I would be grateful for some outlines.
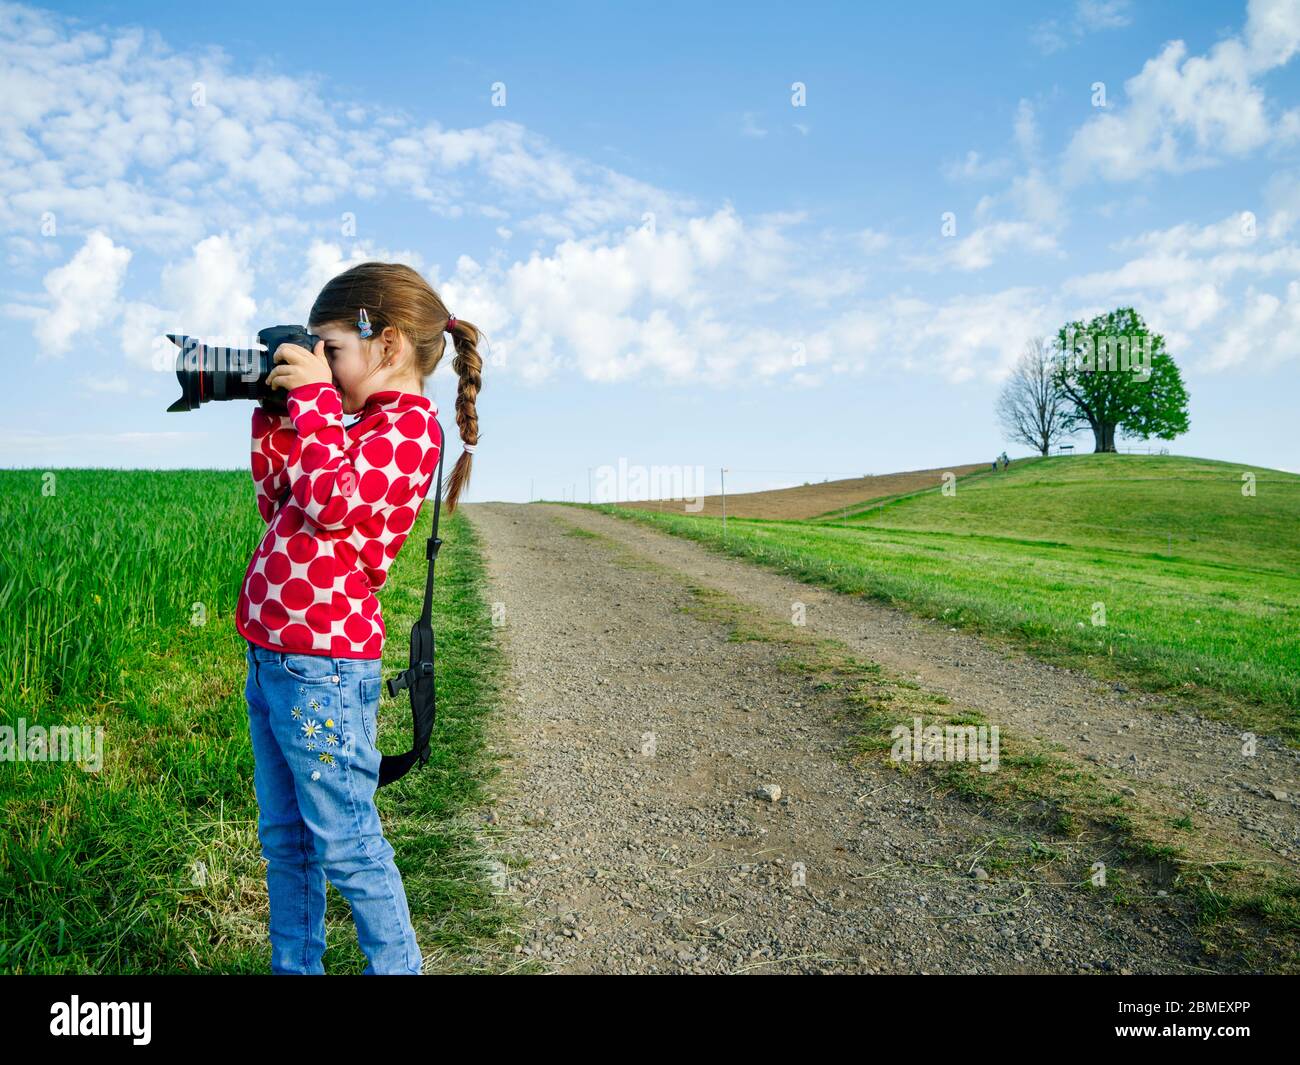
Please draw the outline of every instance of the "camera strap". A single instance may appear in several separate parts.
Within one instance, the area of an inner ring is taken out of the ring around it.
[[[435,673],[435,640],[431,624],[431,610],[436,558],[442,541],[438,536],[445,441],[439,422],[441,444],[439,450],[437,486],[431,536],[426,545],[428,567],[422,612],[411,629],[409,668],[386,682],[390,696],[396,696],[401,689],[408,689],[411,702],[414,739],[412,750],[396,755],[382,754],[378,788],[402,777],[418,761],[421,767],[428,762],[430,739],[436,715]]]

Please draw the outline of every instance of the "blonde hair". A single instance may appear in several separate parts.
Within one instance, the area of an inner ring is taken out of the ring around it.
[[[319,293],[309,316],[309,329],[329,324],[357,329],[358,312],[364,306],[376,336],[390,325],[409,340],[414,352],[414,367],[423,388],[427,378],[433,374],[444,353],[449,312],[440,297],[418,272],[405,264],[370,261],[358,264],[331,279]],[[451,335],[455,351],[452,364],[459,380],[454,412],[462,443],[476,445],[479,439],[476,398],[481,388],[482,360],[477,349],[481,333],[471,322],[458,318]],[[451,472],[444,499],[449,512],[454,511],[462,491],[468,487],[473,455],[463,450]]]

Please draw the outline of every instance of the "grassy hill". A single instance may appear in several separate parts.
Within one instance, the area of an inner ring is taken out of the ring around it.
[[[951,497],[932,490],[852,516],[852,521],[876,527],[989,537],[1167,557],[1293,573],[1300,570],[1300,476],[1262,468],[1187,457],[1105,454],[1025,460],[1004,471],[960,482]],[[1243,495],[1243,473],[1254,474],[1255,496]]]
[[[1267,469],[1177,456],[1091,455],[1024,461],[1001,473],[974,473],[946,497],[937,486],[851,512],[848,521],[728,520],[725,545],[717,519],[643,511],[641,516],[703,541],[847,592],[866,594],[979,630],[1011,635],[1042,655],[1089,666],[1107,675],[1128,676],[1150,686],[1226,694],[1257,706],[1259,714],[1243,719],[1300,740],[1300,476]],[[1243,495],[1243,474],[1254,474],[1255,496]]]

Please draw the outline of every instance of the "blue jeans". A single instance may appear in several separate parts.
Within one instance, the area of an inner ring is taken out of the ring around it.
[[[248,642],[248,671],[245,693],[255,765],[254,782],[259,809],[258,834],[267,868],[272,973],[323,974],[327,878],[350,903],[361,950],[367,958],[366,974],[421,974],[422,962],[393,848],[385,838],[374,801],[381,759],[376,740],[382,661],[273,651]]]

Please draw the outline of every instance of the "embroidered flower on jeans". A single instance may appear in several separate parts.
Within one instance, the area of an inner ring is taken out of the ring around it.
[[[327,752],[322,752],[319,756],[320,761],[332,767],[336,767],[337,763],[333,755]]]
[[[291,716],[296,720],[300,720],[302,717],[302,709],[296,705],[292,707]]]
[[[314,720],[309,720],[302,725],[302,733],[308,740],[312,739],[318,734],[320,727],[318,723]]]
[[[326,744],[329,746],[337,746],[339,742],[339,736],[335,733],[331,732],[326,735]]]

